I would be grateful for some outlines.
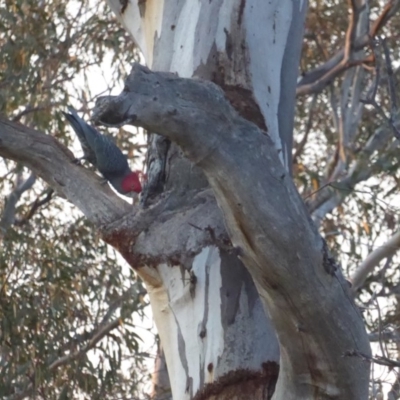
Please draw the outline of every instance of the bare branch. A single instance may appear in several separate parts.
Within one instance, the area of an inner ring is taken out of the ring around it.
[[[298,86],[297,91],[296,90],[297,95],[303,95],[321,92],[324,88],[336,79],[337,77],[350,68],[364,64],[373,62],[372,55],[360,60],[347,60],[342,58],[340,63],[336,65],[331,69],[326,72],[322,77],[309,84],[303,84],[302,86]]]
[[[364,60],[357,60],[352,62],[348,62],[350,58],[346,58],[346,53],[345,48],[338,52],[330,59],[322,65],[304,74],[298,83],[297,91],[297,95],[302,95],[320,92],[332,81],[346,70],[356,65],[359,65],[365,62],[372,62],[373,58],[371,57]],[[400,5],[400,0],[390,0],[384,8],[381,14],[372,24],[369,33],[355,38],[353,34],[350,35],[349,30],[346,39],[347,53],[347,57],[350,57],[348,36],[352,38],[352,48],[355,53],[369,44],[371,39],[375,37],[381,29],[399,9]],[[352,28],[350,32],[354,32]]]
[[[307,142],[308,138],[310,132],[312,127],[312,123],[314,119],[315,109],[316,104],[317,100],[317,95],[314,95],[311,102],[309,109],[309,113],[306,125],[304,134],[302,138],[296,147],[295,153],[293,157],[293,164],[297,163],[297,159],[302,153]]]
[[[375,99],[365,100],[363,99],[359,100],[363,102],[363,103],[372,105],[385,122],[389,125],[392,130],[395,137],[399,140],[400,140],[400,132],[397,127],[396,124],[395,120],[390,116],[391,117],[388,117],[382,107],[377,103]]]
[[[341,204],[344,200],[352,191],[356,184],[369,178],[373,172],[381,171],[384,167],[380,159],[370,166],[370,161],[372,154],[380,151],[386,147],[391,139],[390,130],[384,126],[380,126],[370,138],[362,150],[357,153],[357,160],[352,163],[349,170],[344,177],[337,177],[333,182],[331,177],[328,180],[329,185],[324,185],[312,199],[308,203],[310,212],[313,214],[313,218],[317,225],[321,222],[325,215]],[[374,81],[369,89],[366,102],[371,102],[371,96],[375,95],[377,90],[377,86],[380,79],[379,68],[379,63],[377,63],[377,68]],[[353,117],[352,112],[349,117]],[[332,162],[337,162],[334,158]],[[330,173],[330,177],[335,176]],[[360,97],[358,93],[357,97]]]
[[[400,3],[398,0],[389,0],[385,6],[384,7],[381,14],[380,15],[371,25],[370,31],[369,33],[371,38],[374,38],[379,32],[386,24],[389,20],[391,18],[397,13],[399,9]]]
[[[397,113],[398,109],[397,105],[396,86],[390,54],[386,41],[384,38],[381,42],[384,50],[385,62],[387,70],[388,78],[388,83],[390,99],[391,107],[391,113],[392,119]]]
[[[15,216],[16,206],[21,197],[24,192],[32,188],[36,180],[36,176],[32,173],[27,179],[18,185],[6,199],[5,206],[2,217],[0,221],[0,237],[4,236],[9,227],[15,222]]]
[[[375,98],[376,96],[380,79],[380,71],[379,60],[376,64],[376,69],[375,82],[373,86],[367,95],[366,99],[360,99],[361,102],[372,105],[383,119],[391,128],[393,132],[395,137],[400,141],[400,132],[398,128],[398,113],[396,93],[395,86],[395,79],[391,62],[389,51],[385,40],[379,40],[382,46],[384,51],[385,62],[387,71],[387,81],[391,107],[390,116],[388,117],[383,109],[377,102]],[[373,51],[378,51],[375,47]]]
[[[53,107],[60,105],[60,103],[51,103],[41,106],[33,107],[29,105],[23,110],[14,116],[13,116],[12,120],[13,122],[17,122],[24,116],[30,113],[46,110]]]
[[[397,231],[384,245],[380,246],[370,253],[367,257],[358,267],[351,278],[353,292],[356,292],[363,284],[370,273],[379,265],[380,261],[386,258],[392,257],[400,248],[400,231]]]
[[[368,335],[371,342],[377,342],[382,340],[385,341],[389,341],[400,342],[400,335],[398,332],[392,331],[388,331],[386,332],[379,332],[371,333]]]
[[[392,360],[388,358],[379,356],[375,357],[372,357],[368,355],[362,353],[358,351],[357,352],[356,350],[345,353],[344,356],[351,357],[358,357],[368,362],[372,362],[376,364],[391,367],[400,367],[400,361],[394,360]]]
[[[10,122],[0,117],[0,156],[20,162],[40,176],[59,194],[65,197],[79,208],[91,222],[100,227],[103,239],[119,251],[134,269],[143,264],[145,259],[137,256],[133,253],[132,249],[140,233],[147,230],[160,216],[164,212],[171,212],[171,205],[167,198],[163,198],[157,203],[146,210],[142,210],[138,206],[130,205],[114,194],[110,188],[97,176],[92,172],[74,163],[74,157],[72,153],[55,139],[49,136],[17,123]],[[142,277],[146,277],[146,282],[156,286],[160,284],[159,277],[152,271],[143,268],[138,272]],[[205,196],[193,199],[193,206],[199,209],[211,205],[203,203]],[[181,207],[180,200],[173,204],[177,207]],[[169,257],[166,251],[164,257]]]
[[[86,169],[73,163],[74,158],[71,152],[52,137],[26,127],[20,124],[8,121],[0,116],[0,156],[20,162],[46,181],[53,189],[73,203],[94,223],[99,225],[116,220],[128,212],[131,207],[125,202],[114,194],[107,186],[102,184],[102,180],[93,173]]]
[[[54,192],[55,191],[51,188],[50,188],[45,191],[46,195],[43,199],[40,200],[39,197],[34,201],[27,215],[23,218],[19,220],[17,220],[15,224],[18,226],[21,226],[27,223],[33,216],[39,208],[48,203],[52,199]]]
[[[351,58],[357,31],[357,27],[361,10],[366,7],[359,7],[356,0],[348,0],[351,9],[351,13],[349,17],[349,23],[348,28],[346,34],[344,50],[344,59],[347,60]]]
[[[101,326],[85,346],[81,349],[60,358],[55,361],[49,366],[49,370],[53,370],[72,361],[81,357],[87,353],[91,349],[102,339],[114,329],[121,325],[121,319],[116,319],[106,324]]]

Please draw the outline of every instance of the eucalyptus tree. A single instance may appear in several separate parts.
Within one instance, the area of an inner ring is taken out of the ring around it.
[[[109,0],[109,5],[142,53],[147,68],[135,63],[120,95],[98,97],[93,120],[108,126],[134,125],[148,130],[147,179],[139,204],[132,205],[119,198],[91,172],[72,162],[75,156],[55,138],[3,118],[0,122],[0,155],[23,165],[45,181],[54,192],[76,206],[105,241],[120,253],[145,283],[168,368],[169,384],[155,376],[155,398],[168,396],[169,385],[174,399],[257,399],[368,398],[371,351],[363,320],[353,298],[358,288],[370,289],[365,280],[382,260],[393,258],[398,240],[395,232],[388,251],[373,252],[374,242],[397,228],[393,217],[387,230],[371,219],[389,219],[388,207],[383,214],[371,197],[397,195],[397,188],[374,184],[371,178],[397,182],[397,104],[391,56],[398,53],[395,42],[378,40],[378,34],[396,32],[398,2],[370,6],[364,1],[353,1],[346,5],[311,3],[309,11],[304,1],[262,2],[258,0],[222,2],[165,1],[158,3]],[[347,281],[328,247],[345,266]],[[367,235],[370,245],[366,250],[360,245]],[[127,55],[132,49],[119,48],[119,54]],[[356,185],[364,185],[362,194]]]

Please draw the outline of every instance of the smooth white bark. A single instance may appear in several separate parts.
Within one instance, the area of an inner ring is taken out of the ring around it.
[[[243,1],[235,0],[203,1],[195,0],[179,2],[174,0],[144,2],[141,8],[136,0],[129,0],[123,8],[119,0],[107,0],[112,9],[139,46],[149,67],[155,70],[175,72],[182,77],[202,76],[201,69],[220,69],[211,73],[222,73],[225,85],[236,86],[250,90],[261,113],[269,134],[273,140],[282,160],[288,169],[290,160],[293,101],[290,88],[297,78],[297,68],[293,68],[293,62],[298,62],[302,31],[302,25],[307,3],[303,1],[275,0],[268,2],[261,0],[251,0]]]
[[[279,358],[278,350],[274,341],[268,343],[265,339],[266,333],[261,325],[256,323],[265,319],[261,303],[248,298],[244,281],[241,285],[238,310],[235,316],[236,324],[223,326],[223,311],[228,307],[222,303],[221,293],[223,286],[220,252],[215,246],[207,246],[193,259],[192,270],[196,277],[193,297],[189,271],[165,264],[158,265],[157,270],[163,283],[158,287],[148,286],[153,312],[166,355],[174,399],[189,399],[207,383],[213,382],[231,370],[242,369],[257,370],[265,360],[266,354],[271,355],[273,360],[277,362]]]

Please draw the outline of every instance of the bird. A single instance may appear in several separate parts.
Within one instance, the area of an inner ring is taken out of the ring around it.
[[[118,193],[129,196],[141,193],[142,187],[139,176],[139,172],[131,170],[128,164],[127,158],[111,139],[97,131],[95,128],[88,124],[79,116],[74,108],[68,107],[68,113],[62,112],[74,130],[81,144],[84,155],[82,158],[91,163],[114,188]]]

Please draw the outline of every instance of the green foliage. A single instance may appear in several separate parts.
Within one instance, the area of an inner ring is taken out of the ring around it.
[[[129,269],[124,268],[116,260],[116,255],[102,242],[97,239],[91,226],[82,218],[71,215],[67,218],[63,214],[44,219],[38,212],[29,224],[33,228],[22,231],[10,228],[3,243],[3,250],[0,257],[0,274],[2,285],[0,293],[0,342],[2,346],[2,367],[0,371],[0,396],[10,395],[14,390],[28,388],[32,382],[40,389],[43,397],[55,398],[63,390],[72,398],[78,393],[87,393],[91,398],[102,393],[107,399],[107,387],[112,386],[114,394],[117,386],[122,394],[136,393],[138,382],[143,378],[142,359],[139,353],[138,338],[131,326],[133,313],[143,314],[142,298],[144,291]],[[86,347],[100,329],[115,320],[119,321],[117,326],[90,350],[55,370],[51,368],[52,362]],[[128,350],[135,356],[130,364],[130,374],[121,374],[122,354]],[[47,207],[54,213],[55,203]],[[68,389],[62,389],[67,383]]]
[[[133,273],[112,249],[99,240],[93,228],[65,201],[51,194],[43,182],[37,180],[32,189],[24,193],[15,210],[11,225],[0,221],[2,244],[0,251],[0,398],[35,389],[35,398],[51,399],[94,398],[129,398],[140,394],[147,377],[139,347],[140,335],[136,332],[135,321],[143,316],[144,302],[144,290]],[[13,119],[57,137],[62,143],[72,146],[70,131],[60,113],[70,103],[88,113],[98,92],[92,93],[93,74],[100,75],[103,70],[105,95],[121,84],[137,54],[133,42],[113,16],[105,2],[73,1],[5,0],[0,6],[0,112]],[[28,176],[29,170],[3,159],[0,163],[0,191],[3,195],[0,201],[0,210],[4,209],[7,195]],[[128,140],[124,140],[124,151],[133,153],[132,133]],[[114,323],[113,329],[101,336],[101,331]],[[77,355],[63,363],[62,359],[73,354]],[[99,333],[102,339],[95,340]]]

